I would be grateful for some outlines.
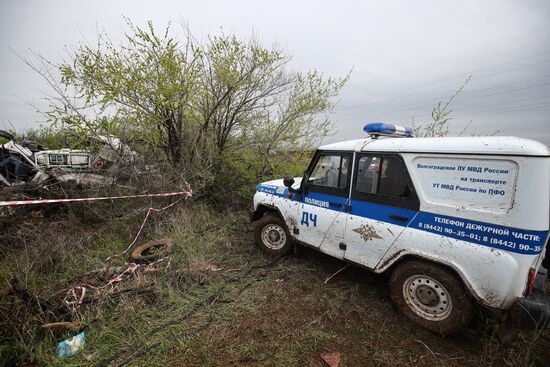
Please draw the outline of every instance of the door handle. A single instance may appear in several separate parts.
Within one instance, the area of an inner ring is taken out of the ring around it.
[[[341,203],[333,202],[329,202],[329,205],[332,206],[339,208],[343,205]]]
[[[396,220],[401,221],[403,222],[408,221],[409,218],[404,216],[392,214],[393,215],[389,215],[389,218]]]

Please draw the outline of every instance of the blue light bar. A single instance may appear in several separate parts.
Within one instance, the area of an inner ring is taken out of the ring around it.
[[[378,122],[372,122],[374,123],[369,123],[364,126],[363,130],[368,134],[372,136],[380,136],[378,135],[390,136],[413,137],[414,135],[411,127],[404,127],[396,125],[386,123]]]

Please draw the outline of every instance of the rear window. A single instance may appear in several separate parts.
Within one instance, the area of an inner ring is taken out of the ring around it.
[[[404,197],[408,195],[407,182],[403,170],[397,158],[392,157],[364,156],[359,158],[355,190],[360,193],[375,194],[398,197]]]
[[[442,204],[459,208],[485,210],[495,212],[505,212],[513,206],[514,196],[514,190],[518,169],[516,162],[506,160],[463,158],[419,157],[413,160],[413,169],[420,185],[420,189],[423,193],[427,201],[436,204]]]

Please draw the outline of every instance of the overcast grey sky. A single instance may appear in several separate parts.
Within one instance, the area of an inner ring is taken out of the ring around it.
[[[175,23],[186,22],[198,39],[223,30],[248,39],[253,33],[266,47],[276,43],[293,55],[292,68],[303,71],[315,68],[331,76],[343,76],[353,68],[352,77],[339,97],[339,105],[331,117],[336,126],[328,142],[363,137],[362,126],[368,121],[381,121],[409,125],[413,116],[418,123],[428,120],[433,106],[452,95],[471,73],[472,79],[454,105],[451,134],[457,134],[472,120],[466,134],[489,134],[499,130],[498,134],[531,137],[550,145],[550,2],[546,0],[473,0],[451,1],[438,0],[412,1],[398,0],[370,1],[188,1],[16,1],[2,0],[0,6],[0,126],[22,129],[38,126],[44,120],[27,101],[31,101],[43,109],[48,108],[42,99],[48,87],[39,76],[23,64],[9,48],[28,58],[32,49],[55,61],[62,59],[64,45],[74,45],[85,38],[93,42],[99,28],[116,40],[126,30],[123,14],[142,26],[149,19],[160,29],[170,21]]]

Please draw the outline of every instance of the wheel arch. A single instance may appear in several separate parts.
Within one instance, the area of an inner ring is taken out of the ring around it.
[[[411,321],[420,326],[441,335],[450,335],[459,333],[466,328],[474,316],[476,299],[472,295],[462,277],[454,275],[458,272],[450,266],[415,254],[411,256],[405,256],[394,263],[395,271],[392,272],[389,284],[390,296],[393,303],[398,308],[399,312]]]
[[[270,213],[274,214],[280,218],[281,220],[285,221],[285,220],[280,210],[275,206],[267,204],[259,204],[255,210],[251,213],[251,221],[253,222],[258,220],[262,218],[265,214]]]
[[[424,254],[411,252],[400,251],[384,261],[378,264],[374,272],[390,274],[400,265],[409,261],[421,261],[431,263],[445,268],[453,273],[463,284],[471,296],[478,302],[484,303],[483,298],[477,293],[472,285],[468,280],[464,273],[459,270],[455,265],[440,258],[431,257]]]

